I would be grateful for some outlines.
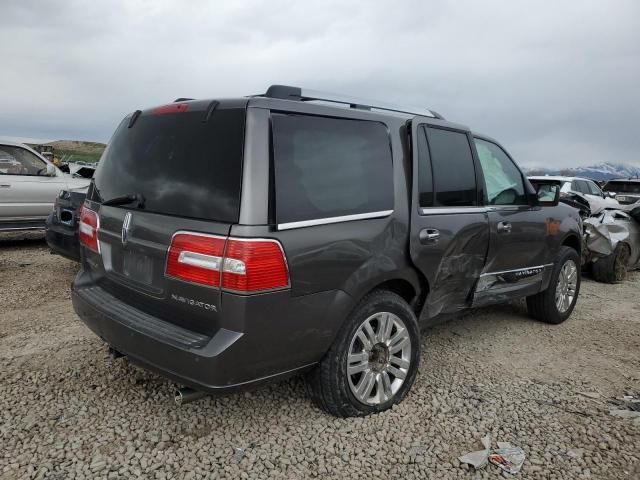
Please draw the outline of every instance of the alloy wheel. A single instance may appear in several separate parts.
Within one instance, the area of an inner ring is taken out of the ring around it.
[[[566,312],[571,306],[576,295],[578,276],[578,269],[574,261],[570,259],[565,262],[560,271],[556,287],[555,298],[556,307],[560,313]]]
[[[377,405],[389,401],[399,390],[408,374],[411,360],[411,340],[406,326],[398,316],[389,312],[381,312],[370,316],[358,327],[351,341],[347,358],[347,374],[350,388],[352,393],[359,402],[370,405]]]

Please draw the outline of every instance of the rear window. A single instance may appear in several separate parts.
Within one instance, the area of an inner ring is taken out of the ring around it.
[[[452,207],[473,206],[477,205],[477,196],[475,170],[471,148],[466,133],[430,127],[426,129],[431,161],[433,180],[435,191],[435,199],[434,206]],[[420,174],[424,175],[422,167]],[[431,206],[426,203],[421,206]]]
[[[129,117],[124,120],[116,131],[101,159],[95,175],[93,200],[104,201],[128,194],[141,194],[144,198],[144,211],[232,223],[238,221],[244,136],[245,110],[240,108],[229,109],[216,109],[205,123],[205,110],[196,109],[178,113],[158,114],[148,113],[142,114],[129,129]]]
[[[277,222],[284,223],[320,219],[357,214],[381,212],[393,209],[393,174],[390,141],[387,129],[383,124],[375,122],[300,115],[273,114],[272,118]]]
[[[604,190],[617,193],[635,193],[640,194],[640,181],[634,182],[609,182],[604,186]]]

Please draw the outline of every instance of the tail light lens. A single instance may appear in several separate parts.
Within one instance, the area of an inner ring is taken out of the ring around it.
[[[200,235],[192,233],[176,233],[173,238],[168,253],[165,275],[189,282],[217,288],[220,284],[220,268],[224,251],[225,238],[211,235]]]
[[[227,245],[223,266],[222,289],[242,293],[252,293],[287,288],[289,284],[289,276],[283,250],[279,242],[272,240],[253,240],[228,238]]]
[[[79,240],[80,244],[95,252],[99,252],[99,245],[97,236],[99,227],[99,218],[96,212],[83,205],[80,210],[79,229]]]
[[[173,236],[167,259],[166,275],[181,280],[212,287],[220,287],[224,290],[239,293],[249,294],[282,289],[289,287],[289,276],[284,252],[279,242],[267,239],[247,239],[229,238],[186,232],[180,232]]]

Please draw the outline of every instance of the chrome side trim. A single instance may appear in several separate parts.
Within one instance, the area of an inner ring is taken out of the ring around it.
[[[278,230],[284,230],[307,227],[352,221],[387,217],[393,213],[393,210],[384,210],[386,211],[381,211],[358,214],[333,217],[324,218],[309,220],[284,223],[276,225]]]
[[[488,213],[489,208],[485,206],[471,206],[467,207],[425,207],[420,209],[420,214],[424,215],[457,214],[484,213]]]
[[[481,294],[505,287],[512,286],[510,287],[526,286],[542,281],[547,267],[553,266],[553,263],[549,264],[535,266],[517,269],[494,272],[489,272],[481,274],[476,285],[475,294]]]
[[[522,268],[495,272],[489,272],[481,274],[480,277],[492,275],[499,275],[509,273],[514,273],[521,272],[529,270],[541,269],[555,265],[553,263],[549,263],[549,264],[540,265]]]

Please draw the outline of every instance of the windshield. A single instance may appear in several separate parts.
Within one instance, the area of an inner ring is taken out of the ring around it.
[[[617,193],[635,193],[640,194],[640,180],[636,182],[621,182],[613,181],[609,182],[604,186],[604,190]]]
[[[124,208],[140,208],[150,212],[234,223],[238,221],[243,151],[245,109],[237,108],[215,110],[208,120],[204,121],[206,112],[189,103],[189,109],[175,113],[161,114],[146,112],[139,116],[129,129],[130,117],[125,118],[116,131],[102,157],[95,175],[95,183],[91,198],[99,202],[130,195],[139,195],[145,202],[137,204],[123,205]]]

